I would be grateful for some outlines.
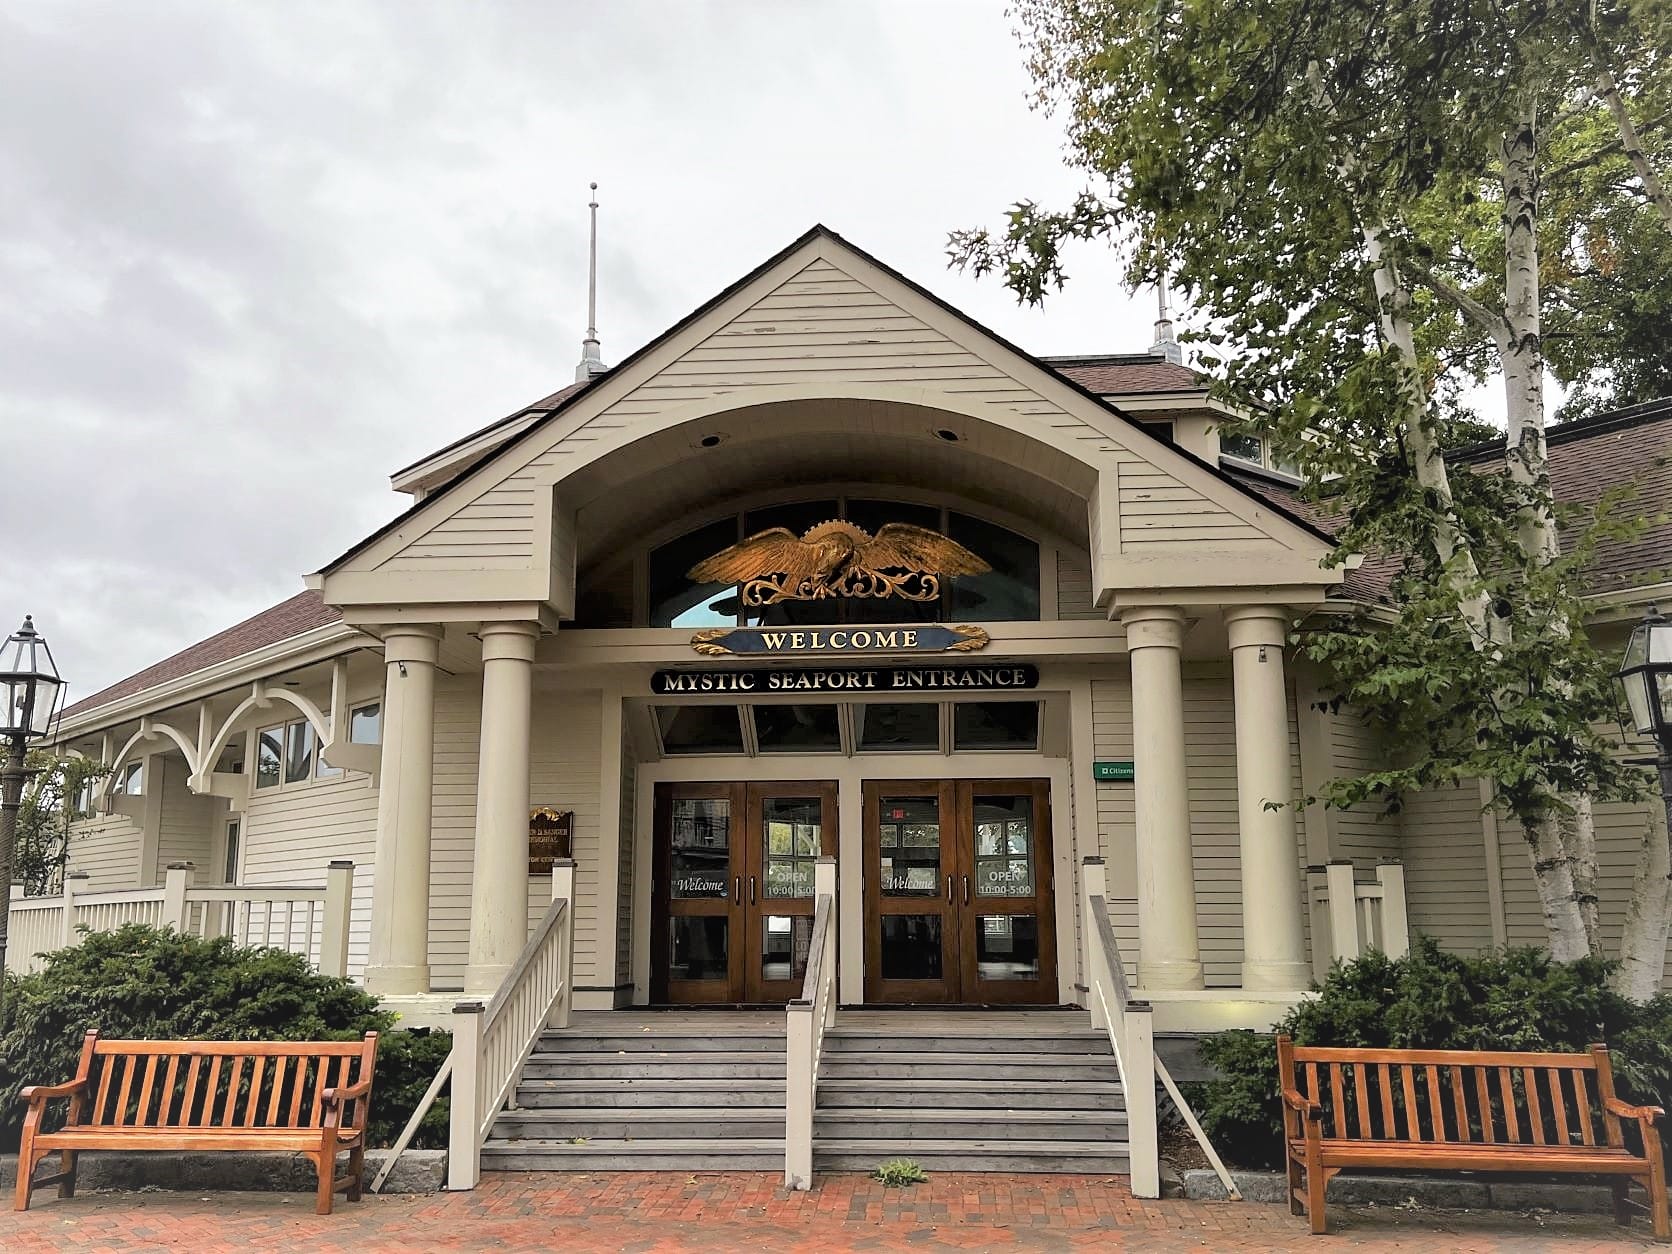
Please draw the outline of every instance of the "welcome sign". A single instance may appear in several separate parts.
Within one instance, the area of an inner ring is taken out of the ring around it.
[[[979,627],[927,624],[910,626],[835,626],[776,628],[710,628],[695,633],[690,640],[694,651],[707,655],[777,655],[856,654],[902,652],[972,652],[984,648],[990,640],[987,632]]]

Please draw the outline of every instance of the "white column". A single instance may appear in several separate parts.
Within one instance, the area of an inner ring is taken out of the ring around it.
[[[1245,989],[1307,989],[1311,975],[1304,939],[1301,886],[1291,765],[1289,720],[1283,660],[1288,617],[1279,606],[1247,606],[1228,609],[1225,614],[1233,663],[1244,956],[1241,982]]]
[[[441,628],[428,625],[397,625],[385,630],[386,681],[383,708],[383,734],[369,953],[363,980],[368,991],[379,995],[428,992],[429,984],[428,952],[432,797],[434,746],[434,689]]]
[[[1181,658],[1185,621],[1182,611],[1171,607],[1134,607],[1121,612],[1131,658],[1137,887],[1140,940],[1139,985],[1147,989],[1188,989],[1204,987],[1199,949],[1187,788]]]
[[[509,971],[528,938],[528,832],[530,801],[530,759],[532,667],[539,625],[520,621],[482,624],[483,681],[468,963],[465,976],[466,993],[492,995]]]

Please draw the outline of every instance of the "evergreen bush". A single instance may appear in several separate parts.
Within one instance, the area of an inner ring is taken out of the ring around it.
[[[1444,952],[1429,938],[1415,937],[1409,955],[1397,960],[1373,950],[1350,964],[1336,964],[1316,997],[1292,1009],[1269,1035],[1233,1030],[1202,1039],[1201,1054],[1221,1078],[1192,1088],[1202,1123],[1221,1154],[1244,1166],[1274,1166],[1282,1163],[1282,1118],[1273,1034],[1288,1033],[1298,1044],[1378,1048],[1477,1049],[1579,1052],[1600,1041],[1610,1046],[1618,1088],[1627,1101],[1672,1106],[1672,994],[1639,1006],[1610,991],[1608,963],[1593,958],[1562,965],[1540,949],[1512,948],[1473,958]]]
[[[239,946],[227,937],[203,938],[132,924],[110,932],[84,934],[80,944],[48,954],[39,973],[6,977],[0,1012],[0,1151],[17,1148],[23,1112],[18,1093],[27,1084],[58,1084],[73,1076],[85,1031],[94,1028],[110,1039],[311,1040],[356,1039],[369,1030],[381,1033],[368,1132],[370,1146],[391,1144],[447,1055],[451,1041],[447,1033],[395,1029],[396,1017],[352,981],[315,974],[303,958],[282,950]],[[446,1099],[440,1099],[425,1118],[413,1145],[438,1147],[446,1144]]]

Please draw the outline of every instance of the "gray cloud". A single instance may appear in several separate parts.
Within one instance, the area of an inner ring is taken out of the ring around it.
[[[423,3],[406,0],[341,4],[12,2],[0,17],[0,524],[11,537],[0,563],[0,617],[35,612],[82,695],[293,593],[311,571],[403,507],[385,476],[433,448],[559,387],[571,377],[584,317],[585,183],[602,183],[601,325],[607,360],[618,360],[817,221],[822,220],[1025,347],[1046,353],[1137,348],[1149,342],[1150,306],[1119,289],[1112,259],[1088,247],[1077,282],[1044,313],[1017,309],[1000,287],[945,271],[945,232],[995,218],[1017,196],[1064,199],[1079,181],[1061,167],[1056,126],[1027,109],[1021,58],[999,3]]]

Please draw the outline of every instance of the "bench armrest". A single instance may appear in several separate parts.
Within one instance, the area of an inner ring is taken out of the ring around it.
[[[86,1090],[89,1082],[85,1079],[78,1079],[56,1085],[36,1085],[24,1087],[20,1093],[20,1099],[33,1105],[53,1099],[71,1097]]]
[[[1638,1120],[1652,1124],[1664,1116],[1664,1109],[1657,1106],[1636,1106],[1630,1105],[1616,1097],[1606,1096],[1603,1101],[1608,1112],[1620,1118]]]
[[[340,1105],[366,1096],[371,1088],[372,1080],[368,1078],[350,1086],[341,1086],[325,1089],[321,1099],[323,1103]]]
[[[1286,1106],[1300,1114],[1310,1121],[1321,1121],[1323,1117],[1322,1105],[1303,1096],[1296,1089],[1284,1087],[1281,1091],[1282,1097]]]

